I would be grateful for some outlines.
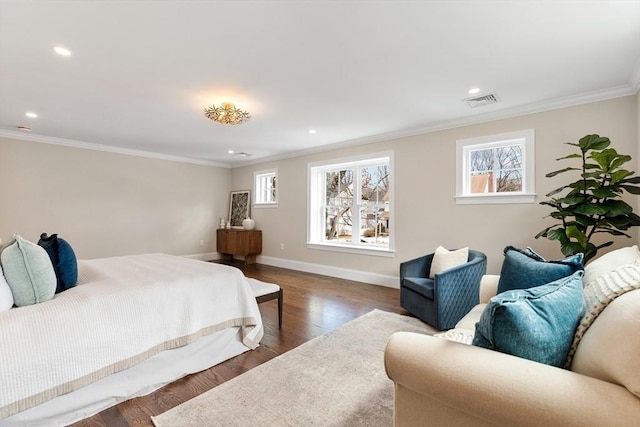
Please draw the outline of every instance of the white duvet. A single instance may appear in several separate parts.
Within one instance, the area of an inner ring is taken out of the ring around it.
[[[198,337],[236,326],[242,327],[243,344],[252,349],[257,347],[263,333],[261,318],[256,301],[242,272],[236,268],[162,254],[150,254],[79,261],[79,280],[77,286],[55,296],[53,300],[31,306],[16,308],[0,313],[0,420],[11,415],[130,367],[164,350],[179,347],[195,341]]]

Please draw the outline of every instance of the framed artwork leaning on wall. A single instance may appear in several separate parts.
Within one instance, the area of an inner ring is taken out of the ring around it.
[[[229,216],[230,226],[236,228],[242,228],[242,221],[250,216],[250,190],[243,190],[241,191],[232,191],[230,195]]]

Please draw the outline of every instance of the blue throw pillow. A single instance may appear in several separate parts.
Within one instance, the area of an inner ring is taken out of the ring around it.
[[[583,271],[578,271],[569,276],[544,285],[526,289],[507,291],[492,298],[486,306],[476,327],[473,345],[495,350],[505,353],[558,367],[563,366],[573,339],[574,334],[583,311],[583,292],[582,281]]]
[[[42,233],[37,244],[43,247],[49,256],[53,265],[57,281],[57,284],[55,293],[59,293],[76,285],[78,277],[77,259],[73,250],[69,244],[64,239],[60,238],[55,234],[47,237],[47,233]]]
[[[497,293],[501,293],[509,290],[518,289],[525,289],[546,284],[555,280],[572,275],[574,272],[584,270],[582,262],[583,256],[582,252],[561,260],[556,260],[548,261],[537,254],[530,248],[524,250],[508,246],[504,250],[504,257],[498,285]]]

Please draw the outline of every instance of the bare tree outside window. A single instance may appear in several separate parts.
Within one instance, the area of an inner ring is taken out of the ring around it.
[[[353,204],[354,193],[353,182],[353,172],[350,170],[341,170],[326,173],[326,210],[325,214],[327,227],[326,236],[327,240],[338,240],[351,241],[351,235],[352,215],[351,208]]]
[[[325,173],[325,217],[326,231],[325,236],[327,240],[351,242],[355,239],[360,243],[384,244],[388,243],[389,229],[389,165],[382,164],[328,172]],[[354,230],[353,215],[358,215],[358,230]]]
[[[389,208],[389,169],[388,165],[377,165],[361,168],[361,201],[359,209],[360,211],[360,238],[361,242],[374,243],[378,243],[388,238]]]
[[[523,179],[522,181],[523,165],[523,146],[519,145],[504,146],[486,149],[475,150],[469,151],[470,179],[470,193],[517,192],[522,191]]]

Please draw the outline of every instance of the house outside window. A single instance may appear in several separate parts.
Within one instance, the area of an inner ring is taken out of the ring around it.
[[[309,179],[308,248],[388,256],[393,256],[393,227],[392,152],[370,156],[309,164]]]
[[[277,207],[278,203],[277,184],[277,169],[269,169],[271,170],[266,170],[254,172],[254,195],[255,193],[254,207]]]
[[[533,129],[468,139],[457,140],[456,153],[456,204],[522,203],[533,203],[535,195],[535,182],[534,145],[535,134]]]

